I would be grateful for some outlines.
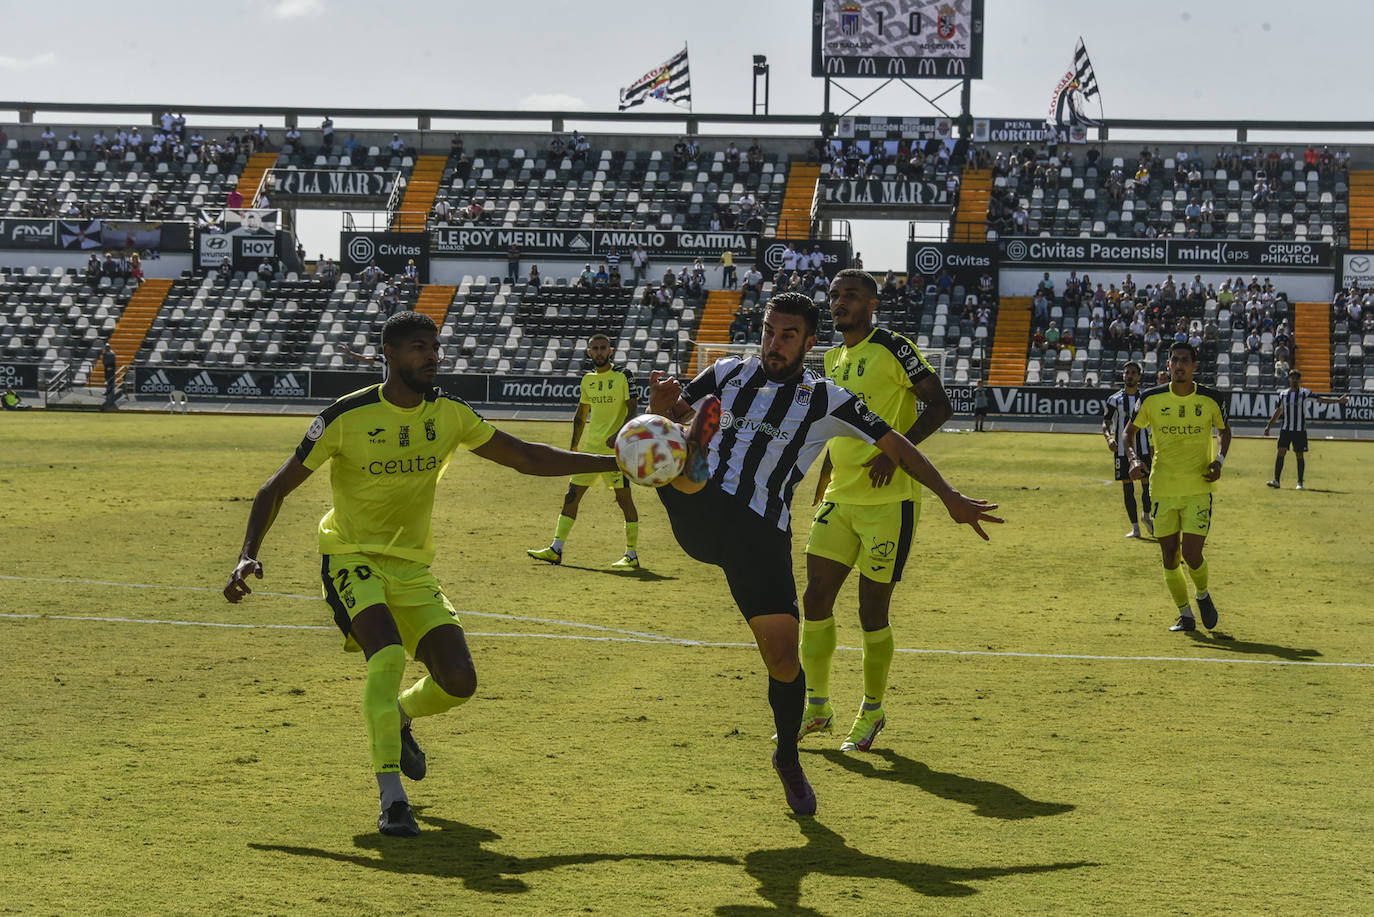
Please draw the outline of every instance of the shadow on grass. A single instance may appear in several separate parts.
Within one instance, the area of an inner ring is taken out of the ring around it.
[[[642,567],[629,570],[617,570],[601,567],[584,566],[565,563],[559,564],[560,568],[607,575],[628,580],[637,580],[647,582],[675,581],[678,577],[659,574]]]
[[[1187,632],[1189,638],[1195,643],[1204,645],[1208,648],[1239,654],[1266,655],[1289,661],[1312,661],[1322,656],[1321,652],[1315,649],[1300,649],[1278,645],[1236,640],[1233,636],[1215,629],[1209,636],[1199,631]]]
[[[903,756],[889,749],[882,749],[860,754],[846,753],[833,748],[820,751],[829,761],[865,778],[893,781],[915,787],[935,796],[972,807],[974,815],[1009,820],[1024,819],[1062,814],[1073,810],[1075,805],[1031,800],[1013,788],[997,783],[934,770],[921,762]],[[885,768],[878,766],[877,760],[885,761],[889,766]]]
[[[419,822],[428,827],[418,837],[408,839],[389,837],[374,832],[355,836],[353,845],[363,852],[347,853],[302,846],[250,843],[250,848],[349,864],[390,873],[459,879],[467,889],[492,894],[513,894],[529,891],[523,876],[567,866],[623,861],[716,863],[727,865],[740,865],[734,857],[631,853],[573,853],[522,858],[484,849],[483,845],[500,840],[501,836],[491,830],[422,814],[422,806],[413,809]]]
[[[715,912],[723,917],[756,917],[769,914],[820,915],[820,911],[800,905],[803,879],[812,874],[829,875],[860,880],[892,880],[921,895],[937,897],[965,897],[977,894],[978,890],[967,883],[1006,876],[1032,874],[1095,866],[1094,862],[1075,862],[999,867],[953,867],[906,861],[866,854],[850,846],[843,837],[814,819],[794,817],[807,841],[802,847],[756,851],[745,856],[745,871],[759,883],[758,894],[772,906],[720,906]]]

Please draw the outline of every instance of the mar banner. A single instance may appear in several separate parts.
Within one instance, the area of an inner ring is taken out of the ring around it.
[[[951,203],[946,183],[885,179],[825,179],[821,183],[823,205],[842,205],[849,209],[875,209],[936,207],[946,207]]]
[[[273,186],[276,193],[284,197],[317,198],[387,199],[392,194],[399,173],[351,170],[285,169],[273,169],[272,174]]]
[[[428,283],[429,273],[429,255],[428,240],[425,232],[342,232],[340,246],[342,271],[356,275],[373,261],[388,275],[402,274],[410,260],[415,262],[420,284]]]

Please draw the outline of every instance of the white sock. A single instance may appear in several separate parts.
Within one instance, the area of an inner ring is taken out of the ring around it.
[[[1181,617],[1192,619],[1194,617],[1191,606],[1182,606],[1179,611]]]
[[[408,798],[401,783],[401,776],[399,772],[382,772],[375,775],[379,787],[381,807],[384,810],[398,800],[408,802]]]
[[[561,554],[563,550],[565,542],[560,539],[554,539],[551,546],[555,551]]]

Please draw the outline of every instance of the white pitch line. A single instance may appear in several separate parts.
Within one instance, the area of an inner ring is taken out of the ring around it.
[[[929,655],[1002,657],[1034,659],[1128,662],[1171,662],[1323,667],[1374,668],[1374,663],[1255,659],[1220,657],[1131,656],[912,648],[896,648],[897,653]],[[469,637],[516,638],[626,643],[711,648],[755,648],[753,642],[705,641],[654,635],[652,637],[567,635],[542,633],[494,632],[467,631]],[[190,621],[24,613],[0,613],[0,619],[45,619],[108,623],[152,624],[229,629],[263,629],[329,631],[337,628],[325,625],[263,624]],[[837,646],[838,650],[858,652],[859,647]],[[596,625],[572,625],[590,627]]]
[[[465,615],[587,629],[619,634],[642,639],[647,642],[681,642],[663,635],[579,622],[521,616],[499,613],[481,612],[468,610],[461,613]],[[0,580],[65,584],[90,585],[144,589],[159,589],[173,591],[207,592],[220,594],[223,590],[212,587],[134,583],[80,579],[29,577],[13,575],[0,575]],[[255,590],[252,595],[280,597],[322,602],[322,596],[262,591]],[[244,625],[206,623],[205,626],[218,626],[231,627]],[[292,625],[252,625],[264,627],[272,626],[286,628]],[[118,620],[95,618],[90,620]],[[183,623],[174,621],[156,623]],[[321,628],[330,629],[327,625]]]

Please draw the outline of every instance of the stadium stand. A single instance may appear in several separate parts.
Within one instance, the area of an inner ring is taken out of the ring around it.
[[[0,268],[0,295],[5,303],[0,315],[0,341],[4,358],[10,360],[36,359],[48,366],[62,364],[71,366],[82,381],[90,375],[93,366],[98,366],[104,340],[114,332],[135,289],[117,277],[113,282],[104,278],[96,288],[85,285],[82,276],[69,269],[28,267],[22,270]]]

